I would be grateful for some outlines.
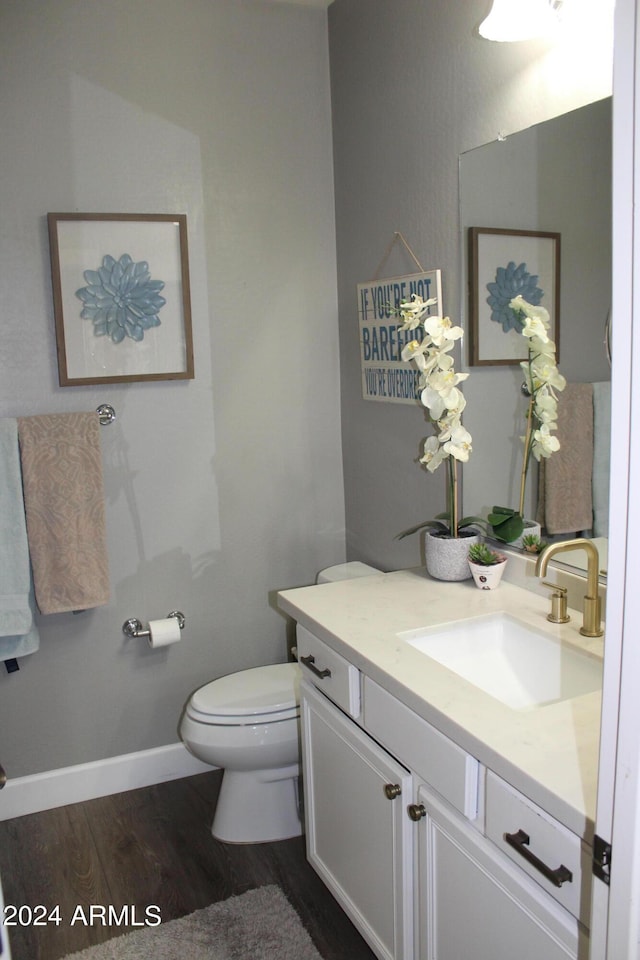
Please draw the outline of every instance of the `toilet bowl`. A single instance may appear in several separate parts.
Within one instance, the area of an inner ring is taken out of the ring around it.
[[[301,820],[298,809],[299,745],[298,718],[300,668],[297,663],[284,663],[253,668],[216,679],[196,690],[187,703],[180,726],[180,736],[189,751],[204,762],[225,769],[212,825],[212,833],[219,840],[234,843],[264,842],[296,836],[301,833]]]
[[[180,736],[187,749],[200,760],[224,770],[211,830],[214,838],[231,843],[255,843],[285,839],[300,835],[303,829],[299,791],[300,766],[299,703],[300,668],[296,662],[255,667],[228,675],[209,682],[195,691],[187,703],[180,724]],[[361,563],[337,565],[318,574],[318,583],[347,578],[351,567],[351,576],[371,575],[380,572]]]

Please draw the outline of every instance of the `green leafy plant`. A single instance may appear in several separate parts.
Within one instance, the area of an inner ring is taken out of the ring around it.
[[[507,558],[502,554],[493,550],[484,543],[478,543],[471,546],[468,553],[468,559],[473,563],[483,566],[492,566],[504,562]]]
[[[520,513],[510,508],[506,507],[494,506],[491,513],[488,516],[488,522],[492,529],[492,536],[496,539],[505,543],[509,543],[515,540],[522,534],[524,527],[524,522]]]
[[[439,536],[443,538],[449,538],[455,536],[470,536],[478,533],[473,527],[479,527],[486,530],[486,522],[483,518],[474,516],[464,517],[457,521],[457,533],[452,533],[451,522],[451,516],[449,512],[444,512],[437,515],[434,519],[422,522],[404,531],[398,535],[398,540],[427,528],[433,531],[435,536]]]

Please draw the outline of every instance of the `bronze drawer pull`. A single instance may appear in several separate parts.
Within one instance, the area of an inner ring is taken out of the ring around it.
[[[300,657],[301,662],[313,673],[320,679],[331,677],[331,670],[327,668],[320,670],[315,665],[315,657],[311,655]]]
[[[557,887],[561,887],[563,883],[572,881],[573,877],[572,872],[562,864],[556,869],[551,868],[531,852],[527,847],[530,841],[529,835],[520,828],[515,834],[505,833],[504,837],[507,843],[529,863],[536,869],[542,873],[547,879]]]

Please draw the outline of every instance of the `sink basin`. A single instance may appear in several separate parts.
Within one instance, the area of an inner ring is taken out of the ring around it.
[[[513,709],[524,709],[565,700],[600,689],[602,682],[602,661],[560,642],[543,630],[538,630],[506,613],[497,613],[435,627],[404,632],[399,637],[422,653],[443,665],[467,681]]]

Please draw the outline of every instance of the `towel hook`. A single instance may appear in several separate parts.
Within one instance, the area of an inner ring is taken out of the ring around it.
[[[106,425],[115,421],[116,417],[115,409],[109,404],[104,403],[98,406],[96,410],[101,425]]]
[[[148,627],[145,629],[141,621],[136,618],[130,618],[124,623],[122,628],[123,632],[127,637],[131,638],[150,637],[150,631]],[[167,614],[167,618],[174,618],[178,620],[178,625],[181,630],[185,627],[186,617],[179,611],[175,610]]]

